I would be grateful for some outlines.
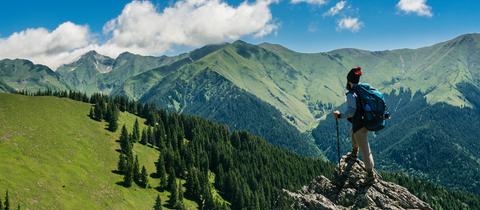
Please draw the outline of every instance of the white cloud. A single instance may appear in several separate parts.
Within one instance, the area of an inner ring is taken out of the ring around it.
[[[172,7],[165,8],[162,12],[157,12],[153,4],[147,1],[135,1],[127,5],[118,17],[108,22],[103,29],[105,33],[111,34],[111,39],[107,41],[99,52],[112,56],[114,56],[124,51],[128,51],[141,54],[158,54],[171,49],[173,45],[198,46],[238,39],[243,36],[248,35],[252,35],[257,37],[269,34],[277,28],[276,24],[272,22],[272,17],[269,6],[272,2],[264,0],[259,0],[254,3],[243,2],[239,6],[235,8],[220,0],[188,0],[176,2]]]
[[[363,23],[357,18],[347,17],[340,19],[337,24],[338,29],[341,30],[349,30],[353,32],[357,32],[363,27]]]
[[[65,22],[52,31],[49,31],[44,28],[31,28],[18,32],[16,32],[4,39],[0,39],[0,58],[20,58],[29,59],[36,63],[40,63],[54,67],[61,65],[62,63],[71,62],[78,56],[87,51],[93,41],[92,37],[87,26],[77,25],[71,22]]]
[[[291,3],[294,4],[305,3],[318,5],[322,5],[326,3],[328,1],[326,0],[291,0]]]
[[[324,15],[327,16],[333,16],[337,15],[340,11],[344,9],[346,5],[346,1],[343,0],[338,2],[334,5],[336,6],[331,7]]]
[[[245,1],[235,8],[222,0],[181,0],[159,12],[150,1],[134,1],[126,5],[119,16],[105,24],[103,31],[107,41],[100,43],[94,39],[87,26],[83,26],[68,22],[62,24],[52,31],[42,28],[27,29],[23,31],[14,33],[8,37],[0,40],[0,58],[22,58],[29,59],[36,63],[45,64],[52,68],[56,68],[62,64],[69,63],[76,59],[82,54],[90,50],[96,50],[100,53],[113,57],[125,51],[147,55],[158,55],[177,46],[184,46],[197,47],[203,45],[217,43],[234,40],[246,36],[262,37],[275,31],[278,26],[274,23],[269,6],[276,0],[259,0],[252,2]]]
[[[420,16],[425,16],[429,17],[433,16],[431,9],[431,7],[427,5],[427,0],[400,0],[397,5],[396,5],[399,10],[408,14],[413,13],[414,13]]]

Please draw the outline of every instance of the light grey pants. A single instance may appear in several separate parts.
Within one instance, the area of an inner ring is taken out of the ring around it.
[[[374,166],[373,156],[371,152],[368,140],[368,130],[364,127],[354,133],[351,129],[352,145],[352,152],[354,152],[358,153],[359,148],[362,154],[362,159],[365,165],[366,170],[371,172]]]

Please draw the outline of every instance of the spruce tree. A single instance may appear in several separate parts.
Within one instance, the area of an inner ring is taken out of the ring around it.
[[[147,132],[148,140],[147,138],[148,144],[149,144],[153,146],[153,141],[154,137],[152,131],[152,127],[149,126],[147,130]]]
[[[141,141],[139,142],[143,145],[146,145],[147,144],[147,140],[148,138],[146,130],[144,129],[142,132]]]
[[[131,155],[132,151],[131,142],[130,143],[128,132],[125,125],[123,125],[120,138],[120,144],[122,153],[126,154],[127,156]]]
[[[100,104],[98,103],[96,103],[94,107],[94,114],[95,118],[94,119],[98,121],[101,121],[103,118],[103,112]]]
[[[133,178],[133,173],[132,166],[128,165],[130,166],[127,166],[127,169],[124,174],[124,186],[126,187],[130,187],[132,186]]]
[[[122,175],[125,171],[127,166],[127,162],[126,157],[122,152],[119,156],[118,169],[118,171],[122,173]]]
[[[165,153],[161,152],[159,155],[158,162],[157,160],[156,167],[156,174],[160,179],[160,187],[163,191],[167,185],[167,180],[165,167],[165,163],[163,155]]]
[[[146,166],[142,166],[141,175],[140,174],[141,179],[141,183],[142,187],[147,188],[148,186],[148,173],[145,167]]]
[[[138,156],[136,154],[133,166],[133,178],[136,183],[140,185],[141,182],[140,171],[138,160]]]
[[[155,210],[162,210],[161,200],[159,195],[157,195],[157,196],[154,207],[152,208]]]
[[[177,209],[184,209],[183,196],[183,188],[181,182],[178,183],[178,189],[177,187],[178,194]]]
[[[169,203],[172,208],[177,208],[178,206],[178,196],[177,185],[174,177],[173,181],[174,180],[172,185],[171,186],[170,191],[171,193]]]
[[[108,129],[113,132],[117,131],[118,125],[119,110],[118,107],[116,105],[112,105],[111,108],[112,109],[108,112],[110,113],[108,121]]]
[[[198,177],[198,171],[193,168],[191,168],[188,173],[187,175],[186,184],[186,190],[185,192],[186,196],[187,196],[198,202],[200,202],[200,197],[201,193],[199,180]]]
[[[132,132],[132,138],[133,142],[136,142],[140,141],[140,132],[139,128],[138,117],[135,121],[134,126]]]
[[[92,105],[90,108],[89,117],[92,119],[96,119],[95,116],[94,112],[94,108]]]
[[[4,209],[6,210],[10,210],[10,206],[9,197],[8,189],[6,192],[4,205]]]
[[[173,191],[175,190],[176,192],[176,179],[175,172],[173,168],[171,168],[169,169],[168,184],[168,191],[172,192]]]
[[[3,206],[2,200],[0,196],[0,210],[3,210],[4,209]]]

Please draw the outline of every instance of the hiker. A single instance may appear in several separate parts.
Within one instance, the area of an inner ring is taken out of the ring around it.
[[[362,74],[361,67],[355,67],[350,70],[347,76],[347,82],[346,89],[349,91],[346,93],[347,103],[347,107],[345,111],[341,112],[337,110],[332,113],[336,119],[347,119],[352,125],[351,133],[352,147],[352,151],[346,155],[348,159],[357,160],[358,150],[362,152],[363,161],[365,164],[365,168],[367,172],[368,177],[372,182],[375,178],[373,173],[374,163],[373,158],[368,141],[368,130],[365,126],[363,122],[362,117],[363,111],[357,100],[358,96],[353,89],[355,85],[358,85]]]

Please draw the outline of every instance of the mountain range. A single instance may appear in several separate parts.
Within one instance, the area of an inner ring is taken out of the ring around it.
[[[265,43],[254,45],[241,41],[207,46],[180,55],[155,57],[137,55],[126,52],[114,59],[91,51],[72,63],[64,65],[54,71],[45,66],[21,59],[0,61],[0,91],[51,89],[61,90],[66,89],[78,90],[90,94],[96,92],[112,95],[121,95],[146,103],[151,103],[172,111],[196,115],[224,123],[234,130],[246,130],[263,137],[272,143],[303,155],[325,157],[335,160],[335,127],[329,113],[344,103],[346,74],[353,66],[363,66],[362,82],[368,82],[386,94],[387,102],[393,117],[386,129],[372,136],[371,144],[379,168],[397,171],[404,171],[431,179],[453,188],[480,193],[480,148],[476,140],[480,133],[478,127],[480,98],[479,94],[480,80],[480,34],[467,34],[434,45],[417,49],[404,49],[380,51],[370,51],[355,49],[341,49],[319,53],[300,53],[275,44]],[[349,145],[347,124],[342,124],[342,150],[347,150]]]

